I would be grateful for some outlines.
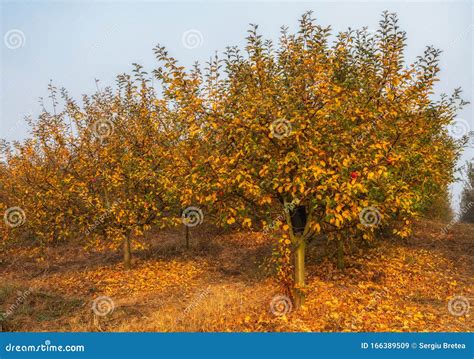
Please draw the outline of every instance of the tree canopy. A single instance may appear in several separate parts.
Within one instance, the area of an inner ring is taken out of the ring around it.
[[[296,295],[302,302],[304,283],[305,244],[319,236],[338,243],[341,256],[346,246],[373,240],[381,229],[389,229],[401,238],[409,236],[411,222],[433,196],[444,190],[453,179],[454,167],[464,142],[451,139],[446,128],[465,104],[457,88],[452,95],[433,100],[433,87],[438,80],[440,51],[430,46],[411,64],[405,63],[406,33],[399,28],[397,15],[385,12],[375,33],[350,29],[332,37],[331,28],[319,25],[309,12],[302,16],[298,30],[294,35],[283,27],[278,42],[263,39],[255,24],[249,28],[246,48],[229,47],[221,57],[212,57],[203,70],[199,65],[187,70],[160,45],[154,49],[159,65],[150,75],[138,64],[132,74],[118,76],[116,90],[106,88],[84,98],[80,106],[64,91],[50,85],[52,110],[45,109],[37,121],[32,121],[30,139],[7,146],[0,173],[2,208],[13,218],[24,216],[22,226],[15,226],[6,214],[4,230],[11,236],[28,234],[43,244],[81,237],[88,243],[124,244],[125,262],[130,263],[130,240],[153,226],[163,227],[180,224],[182,211],[192,205],[214,224],[259,229],[271,227],[279,236],[279,271],[283,281],[293,281],[288,273],[294,266]],[[58,97],[65,103],[60,110]],[[295,265],[289,260],[295,255]]]

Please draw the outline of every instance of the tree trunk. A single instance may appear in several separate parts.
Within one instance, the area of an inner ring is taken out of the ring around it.
[[[294,303],[296,308],[304,305],[305,299],[305,258],[306,236],[309,230],[309,226],[311,217],[311,213],[307,213],[306,208],[301,205],[295,208],[289,209],[286,202],[285,205],[286,222],[289,227],[289,232],[291,243],[296,247],[295,252],[295,278],[293,291]]]
[[[337,261],[337,267],[340,269],[344,269],[345,266],[344,261],[344,253],[343,242],[340,238],[338,241]]]
[[[132,255],[131,250],[131,246],[130,237],[131,236],[127,235],[124,240],[123,245],[123,255],[124,265],[125,269],[129,269],[131,266],[131,257]]]
[[[304,304],[305,298],[304,294],[305,278],[305,250],[306,244],[304,240],[300,239],[297,247],[295,253],[295,291],[294,295],[295,299],[295,306],[299,307]]]
[[[186,245],[186,249],[189,249],[189,227],[187,226],[185,226],[185,233]]]

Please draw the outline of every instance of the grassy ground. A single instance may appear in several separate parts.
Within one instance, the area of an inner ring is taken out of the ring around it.
[[[132,270],[123,270],[120,254],[88,253],[79,247],[59,247],[47,249],[42,260],[36,251],[27,248],[6,251],[0,264],[0,310],[9,314],[1,323],[3,331],[472,331],[474,327],[473,315],[464,307],[455,307],[464,315],[454,316],[447,308],[452,297],[462,296],[474,303],[473,277],[474,271],[474,225],[457,224],[445,235],[442,222],[420,221],[416,226],[414,235],[407,241],[390,240],[378,243],[373,247],[346,257],[346,270],[338,270],[332,261],[323,258],[321,244],[309,245],[307,265],[308,294],[305,306],[296,311],[286,306],[287,315],[277,316],[272,312],[270,302],[279,294],[279,288],[273,277],[262,268],[271,251],[271,242],[261,233],[210,234],[204,230],[191,232],[191,249],[185,249],[183,234],[179,232],[163,232],[150,236],[148,248],[136,253]],[[96,315],[92,308],[95,299],[99,313],[109,312],[104,316]],[[104,296],[113,302],[96,300]]]

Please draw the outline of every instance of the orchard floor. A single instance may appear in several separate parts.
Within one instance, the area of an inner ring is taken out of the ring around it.
[[[383,241],[373,247],[346,257],[346,270],[338,270],[330,260],[324,259],[318,242],[308,247],[307,276],[308,291],[305,306],[281,316],[273,315],[269,304],[279,293],[279,286],[264,269],[266,260],[271,254],[271,245],[262,233],[212,234],[191,230],[191,248],[184,248],[182,231],[157,233],[148,238],[149,247],[136,252],[132,269],[124,271],[119,254],[89,253],[78,247],[59,246],[43,252],[44,260],[32,249],[9,250],[2,256],[0,266],[0,311],[9,313],[1,325],[4,331],[317,331],[474,331],[474,289],[474,225],[455,224],[446,235],[442,230],[445,224],[432,221],[419,221],[412,237],[406,241],[394,240]],[[94,315],[93,301],[102,296],[110,297],[111,302],[102,302],[98,310],[114,310],[105,316]],[[449,300],[460,295],[451,311],[447,310]],[[465,306],[470,300],[471,310]]]

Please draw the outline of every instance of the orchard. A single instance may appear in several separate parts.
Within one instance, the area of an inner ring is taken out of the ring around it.
[[[440,51],[430,46],[411,65],[405,62],[406,33],[399,28],[396,14],[384,13],[375,34],[363,29],[332,34],[331,28],[319,25],[309,12],[301,17],[298,31],[293,34],[284,27],[277,42],[263,39],[255,24],[250,27],[245,48],[230,47],[220,56],[215,56],[203,67],[184,68],[161,45],[153,49],[159,65],[149,74],[137,63],[133,73],[120,75],[114,88],[108,87],[82,99],[80,105],[64,90],[49,86],[50,97],[43,105],[44,112],[31,124],[31,136],[26,140],[5,145],[2,150],[4,160],[0,165],[0,208],[5,217],[0,227],[6,244],[29,241],[40,247],[54,246],[79,240],[87,248],[122,249],[125,268],[131,268],[135,240],[151,229],[190,225],[181,215],[192,207],[198,222],[237,231],[263,231],[274,244],[275,272],[282,286],[299,306],[305,304],[305,250],[308,244],[321,239],[336,246],[336,264],[343,269],[345,255],[350,248],[363,246],[389,233],[400,238],[410,237],[412,223],[453,180],[455,167],[464,143],[450,138],[447,128],[464,105],[460,89],[434,100],[434,86],[438,80]]]

